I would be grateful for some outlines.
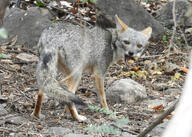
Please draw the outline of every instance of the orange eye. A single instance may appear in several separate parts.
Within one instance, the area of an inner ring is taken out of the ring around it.
[[[140,48],[143,46],[141,44],[137,44],[137,47]]]
[[[128,45],[131,43],[128,41],[124,41],[125,44]]]

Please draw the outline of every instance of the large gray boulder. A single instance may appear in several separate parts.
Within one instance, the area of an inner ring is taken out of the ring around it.
[[[188,26],[192,26],[192,8],[190,4],[190,3],[185,0],[177,0],[175,4],[175,6],[176,20],[177,24]],[[173,6],[173,2],[170,2],[168,3],[157,12],[157,14],[156,19],[167,27],[170,28],[174,25],[173,17],[172,12]]]
[[[8,0],[0,0],[0,29],[2,27],[3,23],[3,19],[5,11],[5,10],[8,4]]]
[[[129,26],[137,30],[142,30],[147,27],[150,26],[151,26],[153,30],[152,34],[152,38],[159,38],[157,37],[162,35],[165,31],[162,25],[157,21],[146,11],[141,7],[136,4],[135,0],[97,0],[97,7],[103,11],[106,14],[112,17],[114,21],[114,15],[116,14]]]
[[[146,89],[140,84],[133,80],[129,79],[121,79],[112,83],[112,84],[107,90],[106,95],[109,102],[114,103],[133,103],[141,100],[147,97]]]
[[[17,8],[12,8],[7,10],[4,19],[4,27],[7,29],[9,37],[5,41],[4,39],[0,39],[0,44],[5,43],[3,42],[8,42],[16,36],[17,36],[17,40],[16,44],[23,45],[29,47],[36,46],[40,36],[44,28],[50,24],[51,24],[51,21],[48,19],[50,14],[47,12],[43,12],[37,7],[33,7],[28,10],[24,10]]]

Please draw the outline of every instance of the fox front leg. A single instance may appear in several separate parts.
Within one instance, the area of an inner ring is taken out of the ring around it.
[[[96,86],[99,93],[100,101],[101,106],[105,109],[108,110],[109,110],[106,99],[105,91],[104,90],[104,78],[103,77],[96,74],[95,77]]]

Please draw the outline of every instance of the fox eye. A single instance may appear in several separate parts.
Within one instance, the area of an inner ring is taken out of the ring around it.
[[[137,44],[137,47],[140,48],[143,46],[141,44]]]
[[[130,41],[122,41],[127,45],[131,44],[130,43]]]

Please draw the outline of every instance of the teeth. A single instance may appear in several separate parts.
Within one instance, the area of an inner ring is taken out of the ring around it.
[[[128,67],[132,65],[133,63],[134,65],[134,61],[138,59],[137,57],[133,57],[125,56],[125,63]]]
[[[134,60],[130,59],[131,60],[127,60],[127,61],[129,64],[133,64],[134,62]]]
[[[138,59],[138,57],[135,56],[134,59],[136,62]]]

